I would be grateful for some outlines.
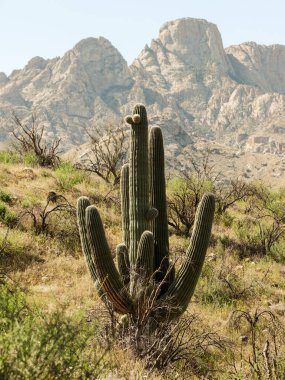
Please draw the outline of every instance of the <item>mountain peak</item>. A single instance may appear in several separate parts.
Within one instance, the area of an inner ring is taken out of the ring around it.
[[[25,69],[37,69],[41,70],[45,68],[47,63],[47,61],[43,58],[39,56],[36,56],[31,59],[30,59],[25,67]]]
[[[61,57],[52,60],[35,57],[21,70],[14,71],[9,77],[0,74],[0,129],[7,123],[2,115],[8,114],[12,108],[22,116],[23,120],[36,108],[42,111],[45,125],[54,133],[70,144],[83,142],[84,135],[80,129],[98,125],[106,125],[115,118],[119,119],[132,108],[134,102],[144,102],[152,116],[151,123],[159,125],[163,128],[166,144],[178,146],[175,152],[201,137],[224,142],[227,140],[231,146],[235,140],[232,134],[241,129],[249,135],[254,127],[263,124],[266,132],[267,125],[274,123],[282,131],[280,120],[285,120],[285,77],[284,73],[285,57],[285,46],[262,46],[251,42],[224,49],[221,36],[215,24],[202,19],[183,18],[167,22],[162,26],[156,39],[143,49],[139,56],[130,67],[117,49],[104,37],[91,37],[83,39]],[[6,136],[0,130],[0,139]]]
[[[212,25],[216,27],[216,25],[204,19],[193,18],[189,17],[183,17],[185,18],[180,18],[166,22],[160,27],[159,34],[163,32],[165,30],[163,29],[168,29],[173,27],[175,28],[188,26],[188,27],[192,25],[192,26],[197,25],[201,26],[202,25],[209,26],[207,25]]]
[[[74,46],[73,50],[76,51],[81,52],[87,50],[94,49],[98,49],[98,47],[113,47],[113,46],[109,40],[101,36],[97,37],[99,38],[93,37],[88,37],[81,40]]]
[[[203,19],[186,18],[182,18],[172,21],[166,22],[161,28],[159,34],[159,39],[164,47],[171,52],[176,54],[180,58],[187,64],[197,67],[205,62],[210,61],[223,66],[226,68],[226,64],[221,36],[216,25],[209,22]]]

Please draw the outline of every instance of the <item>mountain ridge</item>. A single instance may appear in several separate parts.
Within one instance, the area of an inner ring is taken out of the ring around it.
[[[159,35],[143,48],[137,58],[129,66],[119,51],[104,37],[91,37],[81,40],[61,57],[46,59],[35,57],[28,62],[23,69],[15,70],[7,77],[4,73],[0,73],[0,136],[3,141],[7,136],[5,129],[12,109],[24,120],[29,118],[32,111],[36,110],[40,122],[45,124],[46,138],[61,137],[64,142],[64,151],[85,142],[84,129],[95,125],[101,128],[109,124],[118,123],[125,114],[129,113],[135,102],[146,103],[150,117],[150,123],[159,125],[163,128],[166,144],[173,155],[182,154],[185,147],[195,145],[201,138],[240,150],[248,149],[248,139],[241,142],[238,136],[242,134],[252,136],[257,133],[263,135],[275,124],[282,129],[285,124],[285,75],[283,69],[285,62],[285,45],[259,45],[253,42],[248,42],[224,48],[221,35],[216,25],[203,19],[184,18],[164,23],[159,30]],[[283,135],[274,132],[270,138],[283,142]]]

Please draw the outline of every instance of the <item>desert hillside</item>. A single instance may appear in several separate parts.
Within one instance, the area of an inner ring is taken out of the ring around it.
[[[194,195],[201,196],[204,191],[214,191],[216,195],[216,215],[205,264],[193,298],[179,325],[181,344],[189,343],[172,361],[168,355],[165,364],[158,365],[153,352],[139,359],[133,351],[129,341],[112,335],[112,318],[97,295],[82,254],[76,222],[75,209],[77,198],[82,195],[88,196],[100,211],[112,253],[122,240],[120,199],[117,187],[106,183],[96,175],[75,169],[67,162],[63,162],[55,169],[39,168],[27,154],[24,158],[2,150],[0,157],[0,229],[1,237],[0,260],[2,276],[0,286],[1,301],[0,377],[4,379],[153,379],[247,379],[256,373],[250,363],[257,364],[263,380],[267,378],[266,365],[279,376],[274,378],[283,379],[285,350],[283,330],[285,311],[284,250],[285,242],[284,219],[284,190],[270,190],[265,184],[234,182],[222,189],[214,176],[209,183],[209,173],[195,177],[195,170],[190,177],[177,176],[169,178],[167,185],[169,208],[170,256],[178,270],[188,244],[192,229],[191,222]],[[189,225],[178,214],[183,209],[182,198],[186,203]],[[268,360],[263,354],[268,341]]]

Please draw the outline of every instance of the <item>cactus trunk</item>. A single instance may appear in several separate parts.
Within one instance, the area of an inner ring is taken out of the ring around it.
[[[162,281],[166,275],[169,265],[169,247],[168,224],[167,211],[166,188],[164,161],[163,139],[160,127],[152,127],[150,131],[149,142],[149,161],[150,183],[150,205],[158,210],[158,215],[151,223],[151,227],[154,237],[155,263],[155,270],[158,270],[156,276],[156,281]]]
[[[130,163],[129,184],[130,182],[129,201],[130,245],[130,260],[131,270],[135,267],[137,256],[137,249],[140,238],[143,232],[149,229],[149,222],[146,217],[149,207],[148,174],[148,124],[146,111],[144,106],[138,105],[134,108],[133,113],[139,122],[133,122],[131,125],[130,150]]]
[[[130,243],[130,233],[129,212],[129,166],[130,165],[126,164],[122,166],[120,183],[121,201],[121,205],[122,221],[123,241],[127,248],[128,249],[129,249]]]

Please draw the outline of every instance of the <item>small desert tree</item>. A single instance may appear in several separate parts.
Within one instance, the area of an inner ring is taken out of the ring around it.
[[[38,165],[45,167],[53,167],[57,166],[60,161],[59,154],[59,145],[61,140],[59,138],[55,138],[49,142],[44,136],[45,126],[38,121],[36,113],[32,113],[30,121],[28,124],[22,122],[14,111],[12,114],[12,119],[14,126],[11,132],[14,139],[13,144],[14,149],[20,154],[23,155],[31,153],[35,156],[36,161]]]
[[[251,184],[247,183],[237,177],[236,179],[232,179],[227,183],[221,181],[216,184],[215,185],[216,202],[217,206],[215,211],[220,215],[226,212],[229,208],[233,206],[240,201],[245,201],[249,199],[255,194],[255,187]]]
[[[284,191],[282,190],[274,191],[262,185],[252,187],[253,193],[249,199],[244,210],[243,218],[237,221],[235,226],[237,235],[244,250],[253,253],[259,254],[264,256],[268,254],[278,254],[283,252],[283,243],[285,236],[285,212]]]
[[[220,216],[226,213],[228,210],[239,202],[249,199],[255,192],[255,187],[238,178],[229,180],[221,173],[216,171],[215,165],[211,161],[210,153],[208,151],[198,159],[192,159],[189,166],[180,171],[177,177],[170,180],[168,184],[168,205],[169,225],[174,228],[174,233],[189,236],[194,220],[196,210],[204,192],[210,191],[216,194],[216,213]]]
[[[105,129],[94,128],[93,130],[86,130],[89,139],[90,149],[86,156],[85,162],[77,163],[77,167],[96,174],[108,183],[118,184],[120,176],[120,169],[126,158],[127,153],[126,142],[127,135],[123,123],[118,126],[110,125]]]
[[[181,235],[188,236],[193,225],[198,205],[204,193],[208,191],[215,191],[215,184],[218,180],[219,174],[215,172],[214,166],[210,161],[210,156],[208,152],[198,161],[194,159],[190,161],[190,166],[180,171],[179,175],[175,178],[170,180],[168,184],[168,215],[169,217],[168,224],[173,227],[176,233]]]
[[[23,212],[21,218],[27,215],[31,217],[33,222],[33,227],[36,233],[48,232],[48,220],[52,215],[56,215],[67,213],[71,215],[75,215],[74,213],[75,209],[68,201],[64,196],[53,191],[50,191],[47,196],[46,203],[41,207],[34,207]]]

